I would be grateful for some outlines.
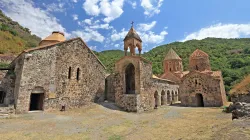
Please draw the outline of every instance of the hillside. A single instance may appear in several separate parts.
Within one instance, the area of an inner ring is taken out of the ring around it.
[[[233,87],[230,91],[229,93],[232,94],[240,94],[238,93],[242,94],[246,94],[250,92],[250,75],[249,75],[245,77],[242,81],[238,83],[234,86]]]
[[[15,55],[19,53],[25,49],[33,47],[36,47],[41,40],[40,38],[34,35],[31,35],[31,33],[28,28],[25,28],[20,25],[16,22],[11,20],[9,17],[5,16],[1,10],[0,11],[0,41],[1,39],[0,48],[0,54],[11,55]]]
[[[187,70],[188,63],[188,59],[191,54],[194,50],[198,48],[204,51],[209,54],[210,58],[210,62],[213,70],[221,70],[223,73],[224,81],[227,92],[232,88],[232,86],[241,81],[245,75],[250,74],[250,39],[246,38],[238,39],[226,39],[210,38],[200,40],[193,40],[185,42],[175,42],[170,44],[159,46],[142,55],[147,59],[153,62],[153,73],[157,75],[164,73],[162,67],[162,62],[166,54],[170,48],[173,48],[183,60],[184,70]],[[97,54],[102,62],[106,65],[109,72],[113,71],[114,62],[119,59],[124,55],[122,51],[117,51],[111,50],[113,51],[106,51],[98,53]]]

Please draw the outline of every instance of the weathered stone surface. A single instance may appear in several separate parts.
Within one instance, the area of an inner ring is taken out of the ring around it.
[[[108,85],[109,89],[111,87],[115,88],[115,103],[120,107],[127,111],[140,112],[144,111],[153,110],[155,106],[159,106],[164,105],[171,102],[175,103],[178,99],[178,90],[179,86],[177,84],[170,81],[158,78],[152,78],[152,64],[148,61],[141,57],[137,56],[125,56],[116,62],[115,69],[116,73],[111,76],[113,80],[112,85]],[[130,94],[126,93],[126,76],[125,70],[127,66],[132,64],[135,69],[135,94]],[[173,93],[173,98],[171,93],[169,92]],[[170,101],[168,102],[168,98]]]
[[[56,109],[60,109],[63,104],[68,108],[80,107],[95,101],[101,101],[103,100],[105,84],[105,68],[93,53],[79,37],[78,38],[42,48],[30,50],[22,54],[13,61],[11,65],[14,75],[15,75],[13,87],[9,87],[13,81],[10,76],[7,75],[0,86],[5,90],[7,94],[8,104],[14,103],[16,109],[16,113],[23,113],[29,111],[31,102],[31,94],[37,94],[37,89],[42,89],[44,98],[43,97],[42,108],[43,110]],[[68,77],[70,72],[70,78]]]
[[[246,94],[232,94],[231,97],[231,101],[235,103],[238,102],[243,102],[250,103],[250,93]]]
[[[180,86],[180,96],[182,105],[187,106],[199,106],[198,103],[197,94],[198,94],[202,95],[203,99],[204,106],[207,107],[217,107],[222,106],[224,105],[226,101],[224,85],[223,83],[222,76],[219,78],[212,77],[211,75],[197,72],[196,73],[195,71],[190,73],[183,77],[182,82]]]
[[[232,110],[232,119],[242,119],[242,118],[246,119],[250,119],[250,105],[249,103],[241,102],[237,102],[233,104],[231,108],[232,108],[233,112]]]

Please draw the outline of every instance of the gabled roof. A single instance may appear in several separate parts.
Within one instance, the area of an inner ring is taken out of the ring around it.
[[[190,58],[196,58],[205,57],[209,57],[209,55],[203,51],[198,49],[197,49],[191,54]]]
[[[171,47],[167,54],[164,60],[182,60],[172,48]]]
[[[76,37],[78,38],[73,38],[65,41],[59,42],[58,42],[51,44],[40,46],[33,48],[32,48],[25,50],[16,57],[12,62],[13,62],[20,56],[25,53],[26,53],[38,50],[46,49],[54,47],[57,45],[58,45],[70,42],[76,40],[81,40],[79,41],[83,42],[84,46],[92,53],[100,64],[106,69],[106,68],[96,55],[94,53],[86,44],[80,37]]]
[[[133,29],[133,25],[131,28],[124,39],[124,41],[131,38],[134,38],[140,41],[141,42],[142,42],[141,38],[139,36],[136,32],[134,28]]]
[[[166,73],[163,74],[163,76],[162,74],[160,78],[162,79],[166,79],[171,81],[178,82],[176,83],[180,82],[181,79],[173,74],[174,73],[168,72]]]

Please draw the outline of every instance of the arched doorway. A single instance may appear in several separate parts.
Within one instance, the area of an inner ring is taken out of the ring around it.
[[[159,105],[159,96],[157,91],[155,91],[154,96],[154,108],[156,109]]]
[[[172,98],[172,102],[176,101],[175,100],[175,97],[174,92],[173,90],[171,94]]]
[[[4,104],[4,100],[6,95],[4,91],[0,89],[0,104]]]
[[[41,87],[36,87],[32,90],[30,98],[30,106],[29,110],[31,111],[38,110],[43,110],[44,94],[45,92],[43,88]]]
[[[161,95],[161,105],[166,105],[166,95],[164,91],[165,90],[162,90]]]
[[[204,103],[202,94],[196,94],[197,106],[198,107],[204,107]]]
[[[167,104],[170,104],[171,102],[171,95],[169,89],[167,92]]]
[[[135,94],[135,69],[134,65],[130,63],[126,68],[125,70],[125,74],[126,90],[126,94]]]
[[[175,92],[175,102],[179,101],[178,100],[178,95],[176,90]]]

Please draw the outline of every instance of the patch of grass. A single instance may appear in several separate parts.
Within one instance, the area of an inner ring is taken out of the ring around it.
[[[5,63],[1,63],[0,61],[0,68],[8,68],[9,66],[9,64]]]
[[[122,139],[121,136],[117,135],[113,135],[109,137],[109,140],[121,140]]]

